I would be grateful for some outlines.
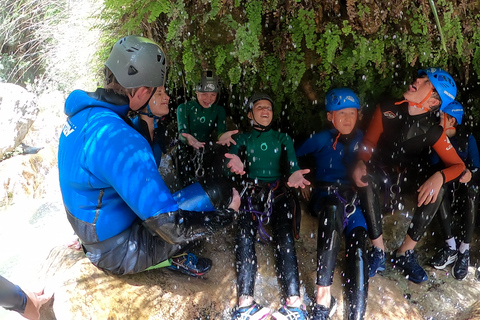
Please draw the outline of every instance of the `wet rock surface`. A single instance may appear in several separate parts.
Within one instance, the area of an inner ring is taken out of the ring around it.
[[[194,319],[230,319],[232,310],[236,303],[236,280],[234,262],[234,226],[194,246],[191,251],[213,260],[214,266],[208,274],[201,278],[193,278],[165,269],[154,270],[134,275],[118,276],[105,273],[92,265],[82,252],[63,247],[54,247],[39,273],[55,293],[54,301],[43,310],[42,319],[163,319],[167,320]],[[474,279],[474,268],[470,266],[469,275],[462,281],[457,281],[451,275],[450,266],[443,270],[436,270],[426,265],[427,260],[435,253],[434,248],[444,244],[438,235],[430,230],[439,227],[435,223],[418,246],[419,261],[426,269],[430,280],[417,285],[408,280],[388,262],[385,272],[370,279],[366,319],[480,319],[480,307],[477,301],[480,296],[480,282]],[[297,242],[297,247],[303,298],[309,310],[315,295],[316,236],[317,220],[303,212],[301,240]],[[280,307],[284,297],[275,270],[275,262],[272,246],[258,243],[257,250],[259,269],[256,282],[255,297],[257,302],[274,310]],[[346,305],[344,267],[344,248],[338,256],[332,293],[338,299],[339,305],[334,320],[346,319]],[[385,237],[388,247],[393,246],[402,239],[410,219],[397,212],[384,218]],[[398,239],[391,236],[397,234],[402,236]],[[476,244],[472,251],[476,251]]]

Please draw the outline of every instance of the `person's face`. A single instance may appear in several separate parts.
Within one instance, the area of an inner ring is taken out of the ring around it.
[[[440,125],[445,129],[443,130],[447,129],[445,132],[448,137],[451,137],[455,135],[456,133],[456,129],[455,127],[456,121],[453,117],[449,117],[445,115],[445,113],[440,111]]]
[[[408,90],[404,93],[404,98],[409,101],[416,103],[418,103],[422,102],[429,92],[434,88],[427,76],[423,76],[418,78],[410,85],[409,86]]]
[[[345,135],[350,134],[353,130],[355,126],[357,120],[358,114],[358,110],[355,108],[347,108],[332,112],[327,112],[327,119],[333,123],[335,127],[340,133]]]
[[[273,110],[271,102],[267,100],[260,100],[255,102],[252,108],[252,111],[249,112],[248,117],[254,121],[257,124],[264,126],[268,126],[271,122],[273,118]]]
[[[161,86],[163,87],[157,87],[157,89],[155,93],[152,97],[149,102],[149,104],[151,111],[155,116],[162,117],[168,114],[169,113],[169,109],[168,105],[170,98],[167,94],[165,90],[165,87]]]
[[[215,92],[196,92],[198,103],[204,108],[208,108],[214,103],[215,103],[217,97],[217,93]]]

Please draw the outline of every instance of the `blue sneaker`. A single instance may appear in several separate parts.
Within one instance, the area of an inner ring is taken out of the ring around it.
[[[308,318],[308,314],[303,304],[301,307],[294,307],[288,306],[284,305],[286,306],[282,306],[279,310],[272,314],[272,318],[279,320],[307,320]]]
[[[270,313],[270,309],[268,308],[263,307],[254,301],[252,305],[244,307],[237,307],[233,313],[232,316],[232,320],[260,320],[266,318]]]
[[[429,279],[424,269],[418,264],[416,256],[413,249],[406,251],[404,256],[397,256],[397,251],[394,252],[394,257],[393,261],[394,265],[394,268],[397,267],[403,270],[404,275],[411,281],[415,283],[420,283]]]
[[[178,255],[171,258],[171,265],[167,268],[171,270],[180,272],[187,275],[195,277],[202,276],[210,270],[212,266],[212,261],[207,258],[197,258],[194,254],[190,253],[184,253],[179,255]]]
[[[385,270],[386,258],[386,254],[384,251],[377,247],[373,247],[371,251],[368,254],[369,272],[369,276],[370,278],[376,275],[376,273],[381,272]]]

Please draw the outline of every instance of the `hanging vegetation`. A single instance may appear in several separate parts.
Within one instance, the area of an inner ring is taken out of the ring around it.
[[[358,93],[368,115],[382,95],[401,95],[420,68],[435,66],[446,69],[454,76],[459,87],[459,98],[470,114],[478,118],[476,89],[480,72],[480,1],[421,0],[415,1],[345,0],[341,1],[327,0],[300,1],[296,0],[248,0],[171,1],[143,0],[105,0],[104,19],[110,21],[109,28],[115,31],[108,45],[120,35],[142,33],[160,43],[165,49],[169,58],[168,86],[183,99],[191,97],[194,85],[198,82],[203,69],[210,68],[218,73],[228,91],[228,101],[232,117],[238,116],[244,112],[241,108],[246,97],[257,89],[268,90],[274,93],[277,112],[282,112],[282,124],[300,133],[318,130],[318,120],[323,109],[324,93],[334,86],[348,86]]]

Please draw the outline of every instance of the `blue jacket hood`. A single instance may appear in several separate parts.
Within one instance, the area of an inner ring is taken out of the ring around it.
[[[111,110],[120,116],[125,116],[129,109],[129,101],[128,97],[117,94],[112,91],[108,91],[102,88],[98,88],[95,92],[87,92],[80,90],[73,91],[67,98],[65,104],[65,114],[69,117],[71,117],[82,110],[91,107],[103,107]]]

